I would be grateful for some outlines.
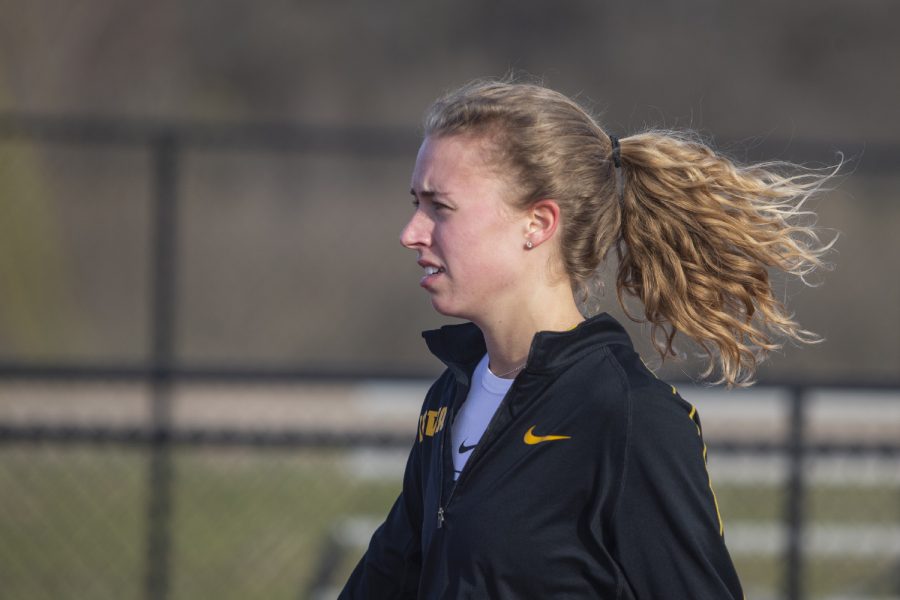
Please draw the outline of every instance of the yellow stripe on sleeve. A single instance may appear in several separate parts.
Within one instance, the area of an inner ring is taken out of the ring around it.
[[[713,497],[714,505],[719,526],[719,532],[720,536],[724,535],[724,524],[721,515],[718,503],[709,472],[707,462],[707,447],[705,443],[703,443],[702,455],[707,475],[709,487]],[[698,436],[702,437],[702,433],[700,427],[695,418],[696,412],[696,407],[691,404],[691,409],[689,415],[697,430]]]

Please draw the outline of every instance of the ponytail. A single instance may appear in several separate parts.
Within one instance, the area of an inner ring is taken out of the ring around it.
[[[617,298],[631,319],[651,324],[651,338],[661,357],[674,356],[673,341],[679,331],[702,347],[708,363],[702,377],[709,377],[718,367],[720,375],[716,382],[742,386],[751,385],[757,366],[770,351],[780,348],[778,337],[812,344],[822,339],[799,326],[773,292],[768,268],[798,277],[803,281],[814,270],[824,266],[821,257],[835,242],[821,243],[812,225],[801,222],[815,216],[802,205],[837,169],[824,173],[785,163],[766,163],[741,167],[685,134],[653,131],[619,139],[621,159],[620,234],[616,248],[619,263],[616,280]],[[643,303],[644,317],[634,317],[624,302],[624,294],[635,296]]]

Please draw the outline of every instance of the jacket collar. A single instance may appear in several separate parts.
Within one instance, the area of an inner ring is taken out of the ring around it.
[[[597,347],[610,344],[631,345],[630,338],[619,322],[607,313],[600,313],[585,320],[572,330],[563,332],[540,331],[534,335],[524,371],[536,373],[552,371],[565,366]],[[430,351],[449,367],[461,368],[469,375],[487,350],[482,332],[475,324],[470,322],[457,325],[447,325],[435,330],[429,330],[422,333]]]

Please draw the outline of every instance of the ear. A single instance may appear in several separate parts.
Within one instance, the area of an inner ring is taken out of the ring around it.
[[[560,220],[560,209],[558,204],[555,200],[549,199],[543,199],[532,204],[528,211],[528,219],[526,237],[534,246],[538,246],[551,238],[555,233],[558,227]]]

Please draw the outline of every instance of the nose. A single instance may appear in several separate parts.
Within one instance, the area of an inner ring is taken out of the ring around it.
[[[418,209],[400,233],[400,241],[403,246],[410,249],[415,249],[423,246],[428,247],[431,243],[432,221],[420,211]]]

